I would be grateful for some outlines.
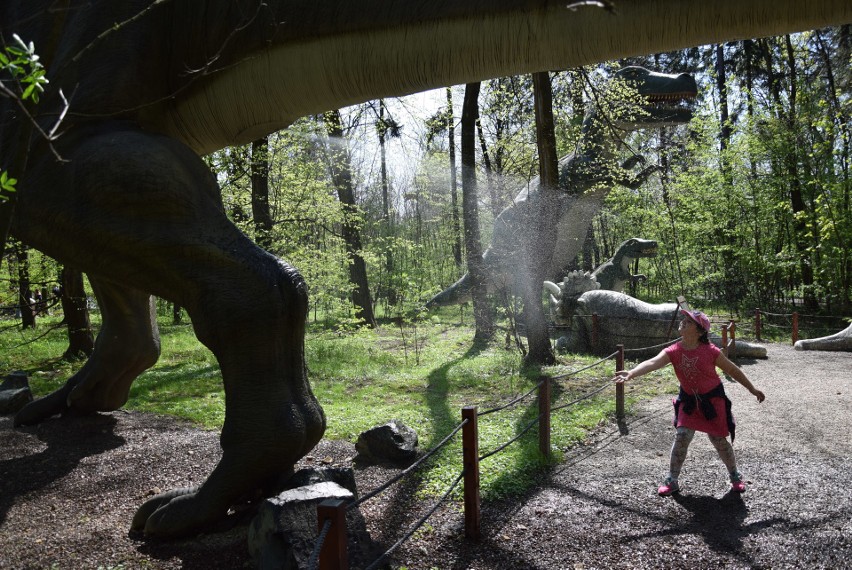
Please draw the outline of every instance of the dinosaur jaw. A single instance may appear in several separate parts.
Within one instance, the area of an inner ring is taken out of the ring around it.
[[[639,119],[640,128],[648,128],[674,126],[688,123],[692,118],[693,114],[691,109],[687,107],[677,107],[662,105],[644,108],[648,115]]]
[[[678,125],[688,123],[692,117],[692,104],[697,96],[697,85],[693,76],[686,73],[668,74],[651,71],[637,66],[628,66],[618,71],[615,77],[634,89],[644,101],[638,111],[624,118],[619,126],[626,130],[634,130]]]
[[[648,258],[657,257],[658,249],[656,245],[652,247],[644,248],[638,252],[638,257],[644,258]]]

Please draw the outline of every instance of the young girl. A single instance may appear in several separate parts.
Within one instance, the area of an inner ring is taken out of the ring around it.
[[[729,472],[732,490],[739,493],[745,492],[746,488],[741,475],[738,471],[732,445],[735,435],[735,426],[730,401],[725,394],[724,388],[716,369],[720,369],[746,388],[762,403],[765,398],[764,393],[753,386],[741,369],[728,359],[708,338],[710,323],[706,315],[699,311],[681,310],[685,318],[679,324],[680,341],[662,350],[658,355],[639,364],[630,371],[618,371],[613,379],[619,384],[672,364],[680,384],[680,392],[674,403],[675,412],[674,424],[677,429],[670,456],[670,471],[658,493],[664,497],[680,491],[678,478],[690,444],[696,431],[706,432]],[[731,444],[726,438],[730,434]]]

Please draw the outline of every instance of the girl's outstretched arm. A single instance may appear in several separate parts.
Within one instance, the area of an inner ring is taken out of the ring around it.
[[[732,378],[749,390],[749,392],[757,398],[758,402],[762,402],[766,399],[764,393],[756,388],[750,381],[742,370],[722,353],[720,353],[715,361],[715,365]]]
[[[652,358],[642,362],[635,367],[628,371],[617,371],[613,379],[616,383],[623,383],[624,381],[632,379],[662,368],[671,362],[667,353],[663,350],[659,354]]]

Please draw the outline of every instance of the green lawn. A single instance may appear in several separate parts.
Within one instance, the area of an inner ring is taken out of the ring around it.
[[[521,354],[497,341],[482,349],[471,349],[472,328],[434,318],[415,327],[387,325],[374,330],[361,329],[349,333],[310,328],[306,341],[306,355],[312,386],[328,417],[327,438],[354,442],[362,431],[397,418],[417,431],[422,450],[432,449],[460,423],[462,406],[477,406],[482,413],[531,390],[538,382],[539,370],[521,370]],[[188,419],[208,429],[220,429],[224,416],[224,397],[218,365],[212,354],[196,341],[190,325],[174,325],[165,320],[160,324],[162,352],[159,362],[134,383],[126,408]],[[0,321],[0,375],[19,369],[28,373],[35,395],[42,395],[61,386],[83,363],[59,360],[67,345],[65,329],[46,317],[35,331],[22,331],[10,321]],[[537,427],[533,427],[527,434],[501,452],[483,461],[481,479],[483,498],[494,498],[525,491],[547,463],[538,450]],[[553,414],[551,439],[554,452],[551,461],[559,461],[561,451],[581,441],[591,429],[615,416],[614,387],[608,387],[596,396]],[[487,453],[513,438],[538,415],[538,405],[534,394],[509,409],[479,417],[480,454]],[[461,470],[461,437],[454,437],[421,472],[422,492],[432,494],[441,493]],[[553,385],[554,406],[569,402],[607,383],[614,371],[614,362],[609,361]],[[673,391],[676,385],[670,372],[663,371],[628,387],[628,408],[634,400],[664,390]],[[561,355],[559,365],[540,372],[556,375],[586,367],[598,359],[576,355]]]

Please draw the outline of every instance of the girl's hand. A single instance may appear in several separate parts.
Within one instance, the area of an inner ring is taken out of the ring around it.
[[[765,396],[763,392],[757,389],[753,389],[752,393],[757,399],[759,403],[764,401],[765,400]]]
[[[623,370],[616,373],[612,380],[620,384],[627,380],[629,375],[629,371],[628,371]]]

